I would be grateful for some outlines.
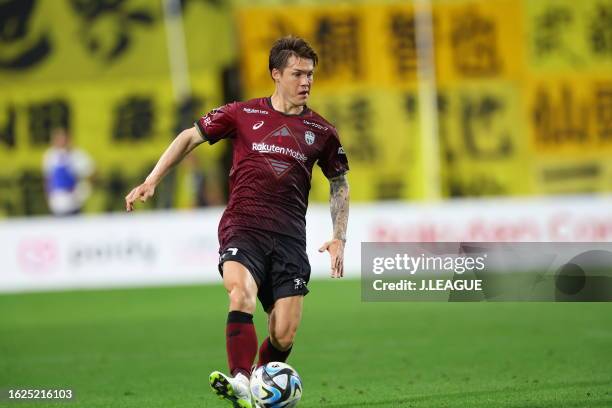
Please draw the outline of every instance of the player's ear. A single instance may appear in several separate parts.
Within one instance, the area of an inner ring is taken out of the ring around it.
[[[275,82],[280,80],[281,76],[282,75],[280,70],[276,68],[273,68],[271,74],[272,78]]]

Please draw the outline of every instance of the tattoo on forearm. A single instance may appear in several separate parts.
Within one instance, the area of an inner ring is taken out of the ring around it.
[[[341,241],[346,241],[346,235],[349,211],[349,186],[345,174],[334,178],[330,179],[330,206],[333,225],[333,238],[343,240]]]

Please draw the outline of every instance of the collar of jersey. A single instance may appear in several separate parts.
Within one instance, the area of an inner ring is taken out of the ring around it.
[[[286,116],[302,116],[308,113],[309,112],[309,108],[305,104],[303,110],[298,114],[289,114],[279,111],[275,109],[274,108],[271,101],[271,97],[270,96],[266,98],[266,101],[269,106],[273,111],[283,115]]]

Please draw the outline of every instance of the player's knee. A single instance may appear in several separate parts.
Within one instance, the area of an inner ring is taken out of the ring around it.
[[[244,312],[253,314],[255,310],[256,306],[256,296],[250,293],[244,289],[237,286],[229,290],[230,309]]]

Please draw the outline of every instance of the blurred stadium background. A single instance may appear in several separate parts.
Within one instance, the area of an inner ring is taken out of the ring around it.
[[[202,273],[202,265],[216,258],[216,223],[227,197],[227,177],[231,156],[229,143],[199,147],[161,183],[154,198],[133,217],[119,217],[127,191],[142,181],[173,137],[202,114],[226,102],[271,94],[272,84],[267,71],[267,53],[274,38],[291,33],[306,37],[321,55],[311,106],[337,125],[350,160],[352,212],[348,250],[349,273],[359,271],[359,242],[368,241],[608,241],[612,236],[609,194],[612,188],[612,7],[609,0],[575,2],[559,0],[439,1],[310,1],[119,0],[1,1],[0,74],[0,203],[2,255],[7,266],[2,278],[14,287],[112,284],[116,282],[159,283],[146,275],[157,270],[160,281],[213,280],[217,277]],[[95,164],[91,195],[84,206],[85,218],[51,220],[45,194],[42,161],[55,127],[65,127],[72,135],[74,145],[89,154]],[[319,170],[314,172],[309,217],[309,243],[315,274],[325,273],[326,263],[314,250],[329,236],[328,184]],[[169,233],[155,237],[160,227]]]
[[[350,161],[351,207],[347,253],[347,275],[358,277],[361,241],[611,241],[612,225],[612,0],[537,0],[336,1],[310,0],[0,0],[0,293],[218,282],[216,227],[227,196],[229,143],[200,147],[162,182],[155,198],[132,214],[122,214],[126,192],[143,180],[172,138],[204,113],[226,102],[271,94],[272,84],[266,68],[270,42],[288,33],[304,36],[320,54],[310,106],[337,126]],[[568,406],[596,406],[610,406],[610,308],[606,305],[575,305],[576,309],[531,305],[464,306],[411,304],[369,305],[360,303],[357,283],[314,283],[309,320],[323,323],[304,328],[303,338],[312,340],[292,360],[307,377],[306,406]],[[0,386],[79,385],[84,406],[130,405],[129,398],[151,392],[151,399],[131,398],[134,406],[166,406],[181,400],[174,392],[194,392],[194,377],[181,377],[181,362],[200,380],[223,363],[223,290],[199,287],[189,288],[0,295],[0,369]],[[75,146],[87,152],[96,164],[91,193],[81,216],[52,218],[45,198],[42,162],[54,128],[68,128]],[[328,259],[316,254],[317,246],[329,237],[328,184],[318,170],[314,173],[308,222],[308,245],[315,277],[326,276]],[[314,344],[335,323],[326,318],[327,296],[342,299],[346,321],[365,325],[361,331],[346,323],[340,325],[351,340],[342,354]],[[207,352],[194,343],[168,353],[168,368],[144,364],[174,342],[157,323],[189,336],[194,326],[199,340],[217,345],[218,353]],[[359,373],[351,372],[351,357],[376,342],[388,351],[366,356]],[[186,406],[214,406],[203,386]],[[411,378],[410,386],[400,378],[385,382],[382,364]],[[330,392],[333,380],[320,380],[321,374],[346,380],[345,391]],[[136,391],[120,387],[133,375],[153,378],[137,382]],[[398,329],[378,320],[380,314],[408,325]],[[398,352],[412,341],[421,358]],[[119,376],[95,386],[95,372]],[[306,359],[315,352],[330,361],[330,367]],[[159,340],[138,354],[139,346],[150,341],[137,327]],[[518,355],[515,359],[499,357],[490,345]],[[184,380],[165,383],[162,368]],[[83,347],[73,349],[75,333],[82,333]],[[561,327],[576,327],[572,337],[559,341],[566,333]],[[464,348],[454,351],[444,339],[453,339]],[[359,386],[373,376],[381,374],[370,386]],[[36,340],[43,330],[48,339],[44,345]],[[110,340],[99,342],[101,332],[111,333]],[[423,357],[437,352],[445,361]],[[439,325],[431,329],[416,316]],[[376,397],[381,390],[396,397]],[[540,330],[539,340],[528,333]],[[473,364],[473,373],[461,368]]]
[[[94,157],[97,170],[96,189],[85,210],[90,214],[122,210],[125,191],[141,180],[177,131],[192,124],[196,117],[227,101],[270,94],[272,84],[267,71],[267,54],[272,40],[290,32],[306,37],[322,56],[311,105],[337,125],[351,160],[352,199],[356,202],[427,200],[439,198],[498,196],[536,196],[556,194],[600,194],[612,191],[612,40],[609,1],[456,1],[418,2],[432,14],[415,15],[412,2],[383,1],[245,1],[197,0],[171,1],[70,0],[64,1],[3,1],[0,64],[1,104],[0,108],[1,214],[6,217],[47,214],[40,164],[54,126],[68,127],[78,145]],[[197,205],[186,174],[202,170],[208,177],[210,204],[223,204],[228,146],[196,149],[197,163],[179,167],[151,208],[188,208]],[[319,176],[313,186],[312,199],[319,202],[327,200],[327,184]]]

